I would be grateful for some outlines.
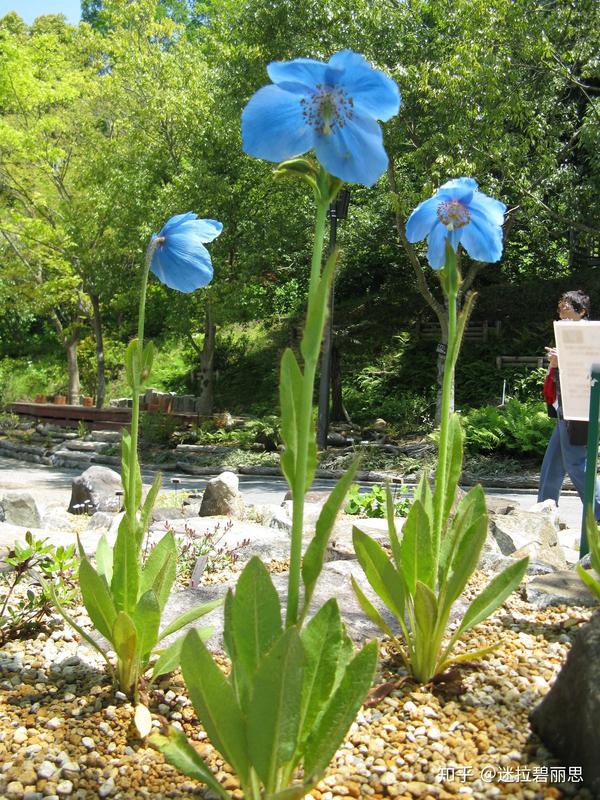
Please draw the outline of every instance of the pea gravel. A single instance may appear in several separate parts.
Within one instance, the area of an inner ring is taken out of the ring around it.
[[[565,659],[578,627],[590,617],[590,609],[560,607],[534,609],[514,594],[491,619],[477,627],[460,647],[479,648],[497,640],[500,647],[477,664],[461,668],[456,680],[424,687],[403,679],[397,658],[384,640],[377,685],[388,685],[374,705],[362,708],[324,778],[311,795],[315,800],[367,797],[424,800],[455,798],[592,798],[577,779],[553,759],[530,729],[527,716],[548,690]],[[122,693],[116,692],[105,675],[102,661],[55,619],[54,627],[32,639],[9,641],[0,651],[0,798],[19,800],[110,798],[188,798],[213,796],[201,785],[182,776],[139,739],[133,724],[133,707]],[[236,779],[214,749],[197,721],[179,672],[150,693],[150,705],[157,727],[165,718],[183,729],[236,800],[243,798]],[[479,574],[471,586],[472,591],[487,579]]]

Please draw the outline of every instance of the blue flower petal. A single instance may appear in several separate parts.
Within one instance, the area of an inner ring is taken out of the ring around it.
[[[346,69],[338,84],[346,90],[354,102],[354,106],[360,113],[367,114],[373,118],[385,121],[398,113],[400,106],[400,92],[395,82],[388,76],[382,72],[371,68],[365,58],[349,50],[345,50],[332,56],[329,63],[333,66]]]
[[[439,221],[434,227],[429,235],[428,242],[428,251],[427,256],[430,266],[434,269],[442,269],[445,265],[446,256],[445,251],[445,245],[448,234],[446,227]]]
[[[275,85],[268,85],[257,91],[247,104],[242,114],[242,131],[243,149],[247,154],[270,161],[279,162],[304,153],[311,149],[314,143],[314,130],[306,124],[303,114],[299,95],[285,91]]]
[[[223,224],[218,221],[210,219],[196,219],[186,224],[182,231],[189,232],[193,235],[198,237],[202,243],[207,243],[213,241],[223,231]]]
[[[439,220],[437,214],[437,210],[439,203],[439,197],[436,195],[433,197],[421,202],[411,214],[406,224],[406,236],[409,242],[414,243],[425,239],[433,227]]]
[[[331,134],[316,136],[315,150],[318,159],[329,173],[347,182],[354,182],[370,186],[385,172],[388,164],[388,158],[383,145],[382,133],[378,124],[370,117],[354,114],[351,124],[336,128]]]
[[[461,177],[459,178],[452,179],[443,184],[440,188],[440,190],[449,189],[469,189],[475,191],[479,188],[477,182],[473,178]]]
[[[476,209],[471,208],[471,222],[462,229],[461,243],[471,258],[486,263],[493,263],[500,260],[502,253],[502,231],[501,227],[492,223]]]
[[[501,202],[480,192],[475,192],[470,205],[472,209],[477,210],[484,217],[488,219],[494,224],[500,226],[504,223],[504,215],[506,211],[506,206]]]
[[[175,215],[168,220],[160,231],[159,236],[164,236],[171,231],[180,225],[185,222],[192,221],[197,219],[197,214],[193,212],[186,212],[186,213]]]
[[[317,84],[321,84],[326,82],[326,74],[328,70],[328,65],[324,63],[311,59],[303,58],[299,58],[288,62],[271,62],[267,67],[267,72],[272,82],[278,84],[285,82],[298,83],[302,84],[306,87],[313,87]]]
[[[183,233],[173,233],[165,244],[156,249],[151,264],[151,271],[165,284],[169,287],[184,293],[188,293],[205,286],[210,282],[213,276],[213,270],[209,253],[201,242],[199,237]]]

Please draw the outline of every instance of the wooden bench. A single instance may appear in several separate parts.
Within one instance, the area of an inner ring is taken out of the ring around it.
[[[464,338],[467,341],[474,341],[487,342],[490,331],[498,336],[501,328],[501,321],[497,320],[490,323],[486,320],[479,322],[470,322],[465,331]],[[425,340],[438,340],[440,337],[440,328],[438,322],[421,322],[418,318],[416,329],[417,336]]]
[[[523,366],[533,368],[544,367],[545,356],[496,356],[496,367],[500,370],[505,367],[516,367]]]

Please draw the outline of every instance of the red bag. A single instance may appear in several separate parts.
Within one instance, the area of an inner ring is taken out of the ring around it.
[[[553,405],[556,401],[557,397],[557,392],[555,376],[556,368],[551,367],[546,377],[543,388],[543,394],[545,402],[549,405]]]

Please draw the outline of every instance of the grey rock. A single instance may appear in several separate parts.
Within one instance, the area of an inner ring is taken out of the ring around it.
[[[594,797],[600,797],[600,728],[597,723],[600,716],[600,614],[596,613],[579,631],[565,663],[550,691],[530,716],[532,726],[549,750],[567,767],[582,767],[583,784],[588,787]]]
[[[79,439],[75,439],[65,443],[66,449],[73,451],[78,451],[95,453],[99,453],[108,447],[108,443],[83,440]]]
[[[38,528],[41,527],[41,515],[34,497],[30,492],[14,490],[12,491],[5,491],[0,497],[0,507],[2,510],[2,521],[16,525]]]
[[[168,508],[157,508],[152,510],[152,522],[157,522],[178,519],[182,519],[187,516],[183,513],[181,508],[175,507],[170,507]]]
[[[200,517],[207,516],[223,515],[238,518],[243,518],[245,511],[244,499],[239,490],[239,478],[233,472],[224,472],[209,481],[205,490],[200,509]]]
[[[501,551],[504,556],[522,557],[528,555],[532,561],[538,561],[547,563],[557,569],[564,569],[567,565],[558,541],[557,530],[553,523],[547,519],[545,515],[528,511],[515,510],[505,515],[490,515],[489,524],[490,535],[495,539]]]
[[[336,598],[349,634],[355,642],[360,643],[367,639],[380,636],[381,632],[366,616],[358,604],[351,585],[350,576],[353,575],[370,600],[376,605],[389,625],[396,628],[393,618],[374,595],[362,571],[355,561],[332,561],[325,564],[321,573],[309,611],[309,616],[313,615],[328,599]],[[163,615],[163,624],[168,624],[179,615],[200,605],[225,595],[228,589],[235,587],[235,581],[222,584],[191,589],[171,594]],[[215,628],[215,634],[206,644],[212,651],[223,651],[223,606],[202,617],[202,624]],[[288,577],[287,573],[279,573],[270,575],[281,599],[286,597]],[[164,643],[170,643],[168,637]],[[179,631],[176,636],[182,635]]]
[[[73,513],[76,505],[87,505],[94,511],[119,511],[122,504],[122,497],[115,493],[122,491],[121,480],[119,473],[107,467],[93,465],[79,476],[73,479],[71,498],[68,510]]]
[[[595,606],[598,602],[585,587],[575,571],[566,570],[536,577],[525,586],[525,600],[539,608],[543,608],[555,605],[582,606]]]
[[[108,512],[98,511],[92,515],[87,526],[87,530],[108,529],[111,527],[114,517],[114,515]]]

